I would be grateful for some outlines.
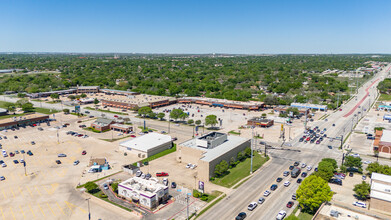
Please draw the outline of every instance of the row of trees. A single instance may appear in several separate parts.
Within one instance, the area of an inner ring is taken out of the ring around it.
[[[24,99],[20,99],[15,103],[6,102],[4,105],[9,112],[15,112],[16,110],[16,108],[20,108],[25,112],[30,112],[34,110],[33,104],[28,101],[27,99],[23,98]]]
[[[228,172],[228,170],[234,167],[239,163],[246,159],[247,158],[251,157],[251,148],[247,147],[244,151],[238,152],[236,159],[233,156],[228,163],[226,160],[222,160],[220,163],[215,166],[215,169],[214,174],[217,176],[215,177],[220,177],[226,175]]]

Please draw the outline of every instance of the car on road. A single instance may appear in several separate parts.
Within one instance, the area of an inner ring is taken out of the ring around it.
[[[61,164],[61,161],[59,160],[54,161],[58,164]]]
[[[67,155],[62,153],[57,155],[59,156],[57,157],[66,157]]]
[[[270,190],[274,191],[275,190],[278,188],[278,185],[274,184],[270,187]]]
[[[239,216],[236,216],[235,220],[242,220],[246,218],[247,216],[248,215],[244,212],[242,212],[237,215]]]
[[[276,218],[277,220],[281,220],[285,218],[286,214],[286,211],[282,210],[277,214]]]
[[[289,201],[286,206],[287,208],[291,208],[294,204],[294,202],[293,201]]]
[[[306,171],[305,173],[304,171],[301,175],[301,177],[304,177],[304,179],[307,175]]]
[[[353,205],[358,207],[365,208],[366,208],[366,203],[361,202],[357,201],[353,203]]]
[[[77,165],[81,162],[79,160],[75,160],[77,161],[74,161],[73,165]]]
[[[293,170],[294,168],[294,166],[290,166],[289,169],[289,170]]]
[[[265,200],[265,198],[261,197],[260,197],[258,201],[259,204],[263,204]]]
[[[103,188],[106,190],[110,189],[109,188],[107,184],[105,184],[107,183],[103,184]]]
[[[250,211],[252,211],[256,208],[258,204],[255,202],[253,202],[249,204],[247,209]]]
[[[158,172],[160,173],[156,173],[157,178],[158,177],[169,176],[169,174],[165,172]]]
[[[284,171],[283,176],[286,176],[284,177],[289,176],[289,171]]]
[[[270,195],[272,193],[268,190],[266,190],[263,195],[266,197]]]
[[[285,187],[288,187],[290,184],[289,180],[288,182],[287,180],[284,184]]]
[[[302,181],[301,177],[300,179],[299,177],[296,182],[300,184]]]

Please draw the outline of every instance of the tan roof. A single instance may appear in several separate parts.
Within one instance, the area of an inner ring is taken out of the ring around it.
[[[106,163],[106,159],[104,158],[91,158],[89,163],[89,167],[90,166],[94,165],[95,162],[97,165],[104,165]]]
[[[38,113],[34,113],[32,114],[25,115],[23,116],[19,116],[8,118],[2,119],[0,120],[0,124],[13,122],[16,121],[20,121],[32,119],[38,118],[46,116],[48,116],[49,115]]]

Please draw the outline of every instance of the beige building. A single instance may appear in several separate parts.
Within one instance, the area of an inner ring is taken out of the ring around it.
[[[208,182],[210,178],[214,176],[215,166],[223,160],[230,161],[232,157],[236,160],[238,152],[244,151],[244,149],[251,146],[250,140],[242,137],[216,132],[212,132],[203,136],[192,139],[182,143],[177,146],[177,161],[185,164],[189,163],[197,165],[198,168],[197,179],[203,182]]]
[[[160,134],[155,132],[152,132],[133,139],[133,138],[122,142],[120,143],[119,150],[120,150],[124,152],[131,153],[138,155],[139,158],[146,158],[156,154],[167,149],[170,149],[172,146],[172,140],[171,136],[167,135]]]
[[[369,209],[379,210],[383,212],[386,212],[391,213],[391,176],[377,173],[372,173],[371,180],[371,189],[370,198],[371,196]]]

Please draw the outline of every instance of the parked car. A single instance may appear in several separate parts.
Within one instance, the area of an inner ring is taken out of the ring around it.
[[[165,172],[159,172],[161,173],[156,173],[156,175],[157,177],[168,176],[169,174]]]
[[[66,157],[67,155],[62,153],[57,155],[59,156],[57,157]]]
[[[301,177],[304,177],[304,179],[307,175],[306,171],[305,173],[304,171],[301,175]]]
[[[248,210],[251,211],[252,211],[256,208],[258,204],[255,202],[251,202],[248,206]]]
[[[33,156],[33,154],[30,150],[28,151],[27,152],[27,153],[29,156]]]
[[[20,162],[17,160],[13,160],[14,164],[18,164]]]
[[[307,170],[310,171],[312,170],[312,166],[307,166]]]
[[[300,179],[299,177],[297,180],[297,184],[298,182],[300,184],[302,181],[301,177]]]
[[[107,184],[106,183],[104,184],[103,185],[104,190],[108,190],[109,188]]]
[[[286,176],[284,177],[289,176],[289,171],[284,171],[283,176]]]
[[[298,166],[299,164],[300,163],[296,161],[295,163],[294,161],[294,166]]]
[[[276,180],[276,182],[281,182],[283,179],[284,178],[278,177]]]
[[[289,170],[293,170],[294,168],[294,166],[290,166],[289,169]]]
[[[86,155],[87,153],[84,149],[82,152],[82,155]]]
[[[54,161],[58,164],[61,164],[61,161],[59,160]]]
[[[266,199],[262,197],[260,198],[259,198],[258,202],[259,204],[263,204],[265,200]]]
[[[294,204],[294,202],[293,201],[289,201],[286,206],[287,208],[291,208]]]
[[[366,180],[366,176],[364,174],[362,177],[362,180]]]
[[[288,182],[287,180],[284,184],[285,187],[288,187],[290,184],[289,180]]]
[[[270,195],[272,193],[268,190],[266,190],[263,195],[266,197]]]
[[[9,153],[10,157],[14,157],[16,155],[12,152]]]
[[[186,168],[190,168],[192,165],[193,164],[189,163],[186,165]]]
[[[353,203],[353,205],[358,207],[365,208],[366,208],[366,203],[361,202],[357,201]]]
[[[293,194],[292,197],[293,200],[296,200],[297,199],[296,194]]]
[[[302,163],[301,168],[305,168],[307,165],[304,163]]]
[[[31,141],[31,144],[34,145],[35,145],[35,141]]]
[[[282,210],[277,214],[276,218],[277,220],[281,220],[285,218],[286,214],[286,211]]]
[[[148,174],[145,175],[145,179],[148,180],[152,177],[152,175],[148,173]]]
[[[343,186],[342,185],[342,180],[337,178],[333,178],[329,180],[329,182],[335,184]]]
[[[353,177],[354,175],[354,173],[353,172],[349,172],[349,177]]]
[[[278,185],[274,184],[270,187],[270,190],[275,191],[278,187]]]
[[[77,161],[74,161],[73,165],[77,165],[81,162],[79,160],[75,160]]]
[[[163,181],[162,181],[165,186],[167,186],[169,182],[167,178],[164,178]]]
[[[138,170],[136,173],[136,177],[140,177],[142,175],[142,171]]]
[[[4,176],[0,176],[0,180],[2,181],[6,179],[5,178]]]

